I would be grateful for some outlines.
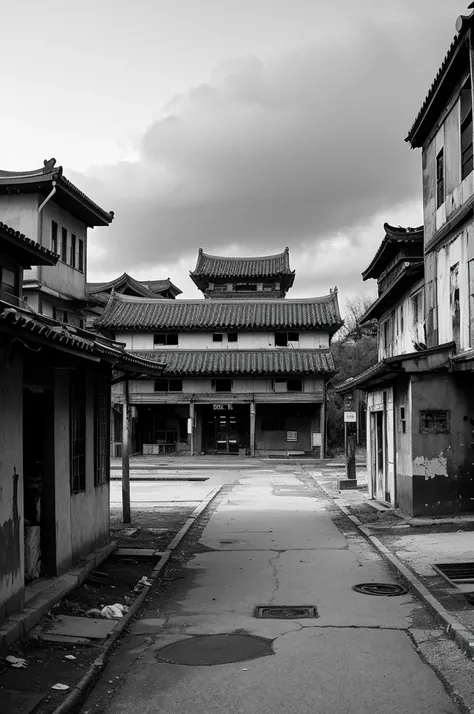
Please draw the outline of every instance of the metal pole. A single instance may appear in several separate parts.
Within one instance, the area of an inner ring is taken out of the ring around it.
[[[123,523],[131,523],[130,494],[130,465],[129,461],[130,455],[130,416],[129,393],[129,383],[127,378],[124,382],[123,420],[122,453],[122,490],[123,512]]]

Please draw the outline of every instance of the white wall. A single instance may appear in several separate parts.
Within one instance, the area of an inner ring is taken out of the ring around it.
[[[458,279],[460,303],[460,344],[456,346],[458,350],[465,350],[470,348],[470,316],[469,311],[470,295],[468,265],[468,261],[473,258],[474,247],[469,238],[472,231],[472,225],[469,229],[465,229],[451,242],[442,246],[437,252],[437,289],[439,344],[451,341],[453,337],[453,331],[450,295],[450,276],[452,267],[459,263],[459,270]]]
[[[415,349],[414,342],[424,342],[424,313],[423,304],[420,313],[420,319],[417,323],[415,320],[414,301],[414,296],[420,293],[423,289],[423,280],[419,280],[394,306],[381,317],[379,324],[378,344],[379,360],[389,357],[413,352]],[[384,346],[383,333],[384,329],[383,325],[387,319],[391,321],[392,325],[389,331],[391,337],[387,350]]]
[[[224,334],[223,342],[213,342],[213,332],[179,332],[178,346],[169,346],[157,345],[156,349],[162,350],[185,349],[216,349],[220,350],[233,349],[251,350],[256,349],[275,348],[274,332],[238,332],[238,342],[228,343],[226,334]],[[316,349],[329,347],[329,334],[324,331],[299,332],[299,341],[294,346],[278,348],[283,350],[288,349]],[[128,349],[154,349],[153,333],[134,333],[116,332],[116,340],[125,343]]]
[[[254,378],[233,378],[233,384],[232,393],[273,393],[273,379],[269,378]],[[171,392],[170,395],[186,393],[189,394],[209,393],[214,391],[211,378],[183,378],[183,391],[176,393]],[[154,394],[154,380],[131,380],[129,384],[129,390],[130,394]],[[310,393],[317,391],[322,391],[324,386],[324,380],[319,377],[303,377],[303,392]],[[298,378],[295,374],[294,378]]]
[[[39,196],[36,194],[24,194],[22,195],[4,195],[0,196],[0,221],[19,231],[33,240],[37,241],[37,209],[39,205]]]

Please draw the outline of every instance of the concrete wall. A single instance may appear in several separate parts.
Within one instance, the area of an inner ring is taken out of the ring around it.
[[[412,445],[413,515],[448,514],[472,509],[474,501],[474,480],[472,463],[474,463],[474,408],[471,397],[474,381],[469,375],[458,375],[428,373],[412,376],[413,417],[412,428],[413,440]],[[420,410],[446,409],[449,413],[450,424],[449,433],[420,433]]]
[[[24,569],[23,542],[23,468],[22,423],[23,365],[21,356],[16,348],[8,354],[8,342],[0,336],[0,621],[23,606]]]
[[[159,345],[155,349],[164,350],[189,349],[242,349],[249,350],[256,349],[275,348],[275,331],[266,331],[244,332],[240,331],[238,335],[238,342],[228,343],[226,334],[224,334],[223,342],[217,343],[213,341],[213,332],[179,332],[178,346],[167,346]],[[117,341],[124,342],[128,349],[154,349],[153,338],[153,333],[145,333],[117,332],[116,337]],[[299,341],[296,345],[296,349],[313,349],[329,347],[329,334],[324,331],[309,331],[307,332],[299,332]],[[282,351],[288,348],[282,347]]]

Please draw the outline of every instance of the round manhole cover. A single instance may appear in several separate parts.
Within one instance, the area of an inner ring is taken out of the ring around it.
[[[353,590],[365,594],[379,596],[396,596],[406,594],[407,590],[403,586],[389,583],[365,583],[353,586]]]
[[[169,645],[158,651],[156,655],[158,660],[169,663],[185,665],[215,665],[235,662],[269,655],[273,653],[271,640],[255,636],[236,634],[223,634],[219,635],[212,635],[198,636]]]

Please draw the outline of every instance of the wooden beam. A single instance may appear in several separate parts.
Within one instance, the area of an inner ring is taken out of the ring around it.
[[[131,414],[129,399],[129,382],[125,379],[124,384],[123,420],[122,455],[122,488],[123,520],[124,523],[131,523],[130,492],[130,412]]]

